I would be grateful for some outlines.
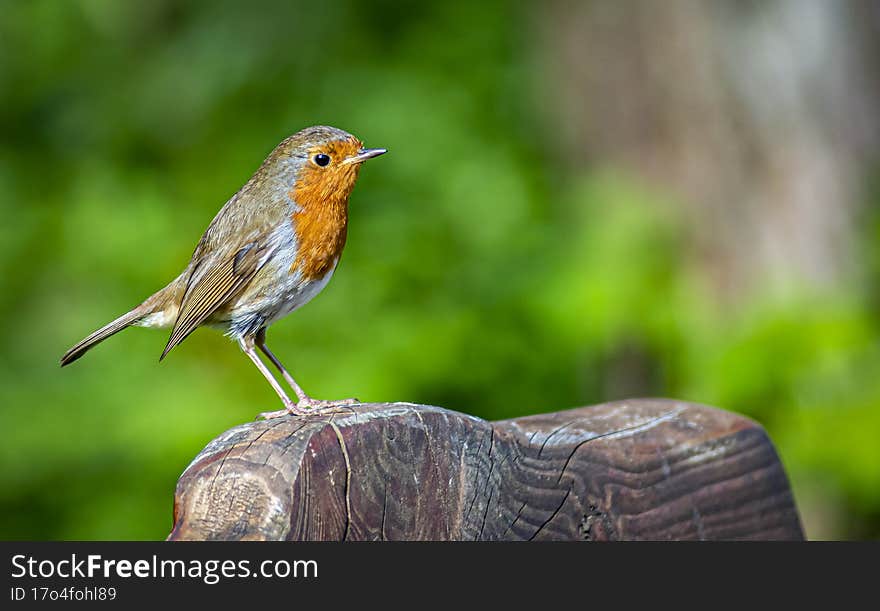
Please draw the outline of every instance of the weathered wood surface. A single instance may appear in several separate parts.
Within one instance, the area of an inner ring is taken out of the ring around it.
[[[346,540],[532,540],[803,539],[803,533],[785,473],[770,440],[759,425],[741,416],[709,407],[667,400],[645,399],[611,403],[493,423],[440,408],[410,404],[371,404],[333,415],[257,421],[235,427],[211,442],[193,461],[178,481],[171,539]]]

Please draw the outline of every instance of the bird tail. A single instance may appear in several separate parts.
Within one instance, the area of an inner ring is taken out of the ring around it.
[[[144,311],[143,306],[139,306],[114,320],[103,327],[95,331],[80,341],[68,350],[61,358],[61,367],[67,365],[81,357],[90,349],[97,344],[120,331],[134,324],[148,313]]]

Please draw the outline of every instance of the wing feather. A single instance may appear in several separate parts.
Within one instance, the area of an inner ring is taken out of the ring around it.
[[[252,243],[245,246],[206,271],[189,287],[183,298],[173,330],[160,359],[161,360],[219,308],[246,286],[266,262],[271,258],[272,252],[267,252],[267,247]]]

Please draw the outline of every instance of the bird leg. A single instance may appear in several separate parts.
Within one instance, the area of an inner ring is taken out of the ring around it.
[[[350,405],[359,403],[358,399],[352,398],[337,400],[323,400],[313,398],[306,394],[279,360],[268,347],[265,342],[265,328],[259,330],[254,339],[254,343],[276,367],[294,391],[298,398],[297,409],[291,410],[285,401],[287,411],[300,415],[329,408]],[[277,412],[271,412],[260,415],[267,418],[277,417],[286,414],[284,410]]]
[[[239,343],[243,351],[253,362],[279,396],[284,404],[286,409],[279,411],[260,415],[264,417],[277,417],[289,414],[302,415],[306,415],[309,411],[301,408],[289,398],[280,385],[256,353],[254,349],[254,338],[245,336],[239,339]]]

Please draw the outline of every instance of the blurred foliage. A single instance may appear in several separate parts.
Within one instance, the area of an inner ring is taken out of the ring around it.
[[[613,168],[575,166],[559,155],[536,70],[526,7],[515,2],[419,3],[404,9],[393,2],[141,2],[38,0],[0,3],[0,323],[5,339],[0,370],[0,539],[154,539],[168,534],[175,481],[194,455],[215,435],[276,405],[278,399],[237,347],[217,332],[198,331],[160,365],[164,332],[127,330],[62,371],[57,359],[70,344],[134,305],[180,272],[208,221],[281,139],[308,124],[334,124],[391,153],[366,165],[353,195],[349,242],[339,270],[321,297],[270,330],[271,345],[307,390],[317,397],[431,403],[493,419],[641,395],[661,395],[707,403],[748,414],[763,424],[778,446],[811,535],[842,537],[880,537],[880,348],[877,344],[880,267],[880,216],[868,212],[862,224],[863,275],[828,293],[805,287],[785,291],[756,291],[731,310],[719,303],[683,256],[689,240],[677,219],[683,208]]]

